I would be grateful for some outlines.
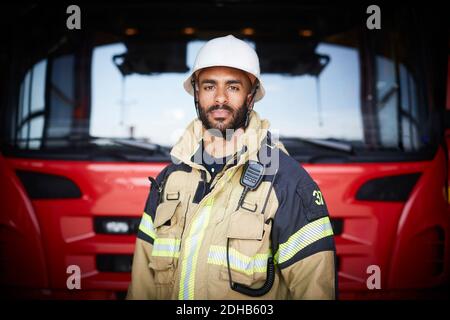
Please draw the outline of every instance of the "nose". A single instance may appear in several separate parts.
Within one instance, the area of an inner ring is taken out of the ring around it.
[[[228,102],[227,99],[228,99],[226,93],[225,88],[220,88],[220,87],[216,89],[215,101],[216,103],[222,105]]]

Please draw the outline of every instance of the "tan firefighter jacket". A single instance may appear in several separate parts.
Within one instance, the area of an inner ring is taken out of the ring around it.
[[[213,182],[209,173],[201,164],[202,142],[202,123],[194,119],[170,153],[176,162],[170,164],[160,173],[151,187],[139,228],[132,267],[132,280],[127,294],[127,299],[334,299],[336,289],[335,248],[332,228],[324,199],[317,185],[299,163],[287,154],[282,143],[272,143],[268,121],[260,119],[257,113],[252,111],[248,128],[239,138],[237,153],[216,176]],[[245,164],[250,160],[264,162],[266,169],[261,184],[254,190],[249,190],[238,208],[244,188],[240,182]],[[266,282],[269,256],[275,261],[274,282],[269,292],[259,297],[254,297],[232,290],[230,286],[230,274],[233,282],[255,289],[261,288]],[[227,242],[229,246],[227,260]]]

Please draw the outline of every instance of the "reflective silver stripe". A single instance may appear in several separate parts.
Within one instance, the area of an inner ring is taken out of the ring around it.
[[[230,247],[229,252],[230,268],[248,275],[252,275],[259,272],[266,272],[267,268],[267,260],[270,253],[262,254],[257,254],[252,257],[247,256]],[[226,247],[222,246],[211,246],[209,252],[208,259],[208,263],[216,265],[227,266]]]
[[[179,255],[180,247],[180,243],[181,243],[179,239],[167,238],[157,238],[154,242],[152,252],[152,256],[169,257],[176,257],[176,259]]]
[[[181,272],[180,289],[178,298],[184,300],[194,300],[195,284],[195,274],[197,265],[200,246],[204,236],[206,227],[208,225],[214,201],[214,197],[210,197],[206,202],[203,208],[199,211],[198,215],[194,220],[188,236],[185,239],[184,249],[186,253],[181,262]]]
[[[275,256],[275,259],[279,264],[287,261],[303,249],[309,245],[319,240],[328,236],[333,235],[332,227],[330,222],[329,217],[325,217],[314,221],[306,225],[300,229],[294,234],[284,243],[279,246],[279,249]]]

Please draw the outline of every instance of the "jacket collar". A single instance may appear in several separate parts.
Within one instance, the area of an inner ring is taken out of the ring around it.
[[[260,119],[259,115],[253,110],[250,115],[249,124],[242,135],[238,137],[237,144],[238,156],[237,166],[243,165],[249,160],[258,160],[258,151],[261,146],[263,140],[266,136],[270,125],[269,121],[264,119]],[[202,123],[199,119],[194,119],[188,126],[178,141],[171,150],[172,162],[177,163],[182,162],[192,167],[200,170],[205,169],[200,164],[193,161],[193,157],[198,150],[201,149],[204,130]]]

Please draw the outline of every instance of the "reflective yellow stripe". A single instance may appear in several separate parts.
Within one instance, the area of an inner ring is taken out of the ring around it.
[[[195,279],[195,275],[197,264],[199,251],[207,225],[208,225],[212,207],[214,202],[214,197],[209,198],[194,220],[190,229],[189,235],[185,239],[184,255],[181,262],[181,275],[180,288],[178,298],[182,300],[194,300]]]
[[[328,236],[333,235],[332,227],[330,222],[329,217],[325,217],[314,221],[306,225],[300,229],[294,234],[284,243],[279,246],[279,249],[275,256],[275,260],[280,264],[287,261],[307,246],[319,240]]]
[[[449,186],[448,191],[447,197],[449,204],[450,202],[450,188]]]
[[[168,257],[173,257],[177,258],[179,257],[180,245],[181,241],[179,239],[167,238],[157,238],[154,242],[151,256]]]
[[[151,216],[144,212],[142,217],[141,222],[138,229],[153,239],[157,238],[156,237],[156,234],[154,229],[153,222]]]
[[[258,272],[264,273],[267,269],[267,260],[270,253],[262,254],[257,254],[252,257],[247,256],[237,251],[233,248],[229,248],[229,252],[230,268],[248,275],[252,275]],[[227,267],[226,246],[211,246],[208,257],[208,263],[210,264],[219,265]]]

